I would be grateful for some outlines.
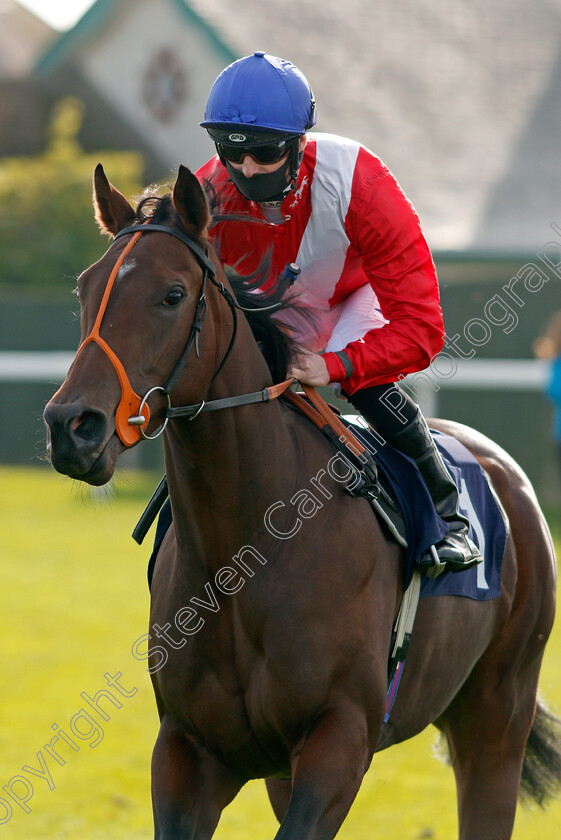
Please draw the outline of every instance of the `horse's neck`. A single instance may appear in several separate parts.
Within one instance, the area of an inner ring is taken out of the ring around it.
[[[294,437],[284,420],[278,401],[274,401],[204,413],[192,421],[171,422],[165,441],[166,468],[178,542],[188,551],[208,556],[210,546],[217,555],[240,548],[254,530],[262,529],[264,511],[272,504],[283,499],[290,499],[297,481],[299,460]],[[266,383],[262,359],[256,346],[257,357],[252,358],[253,347],[249,353],[234,353],[208,396],[210,400],[261,390]]]

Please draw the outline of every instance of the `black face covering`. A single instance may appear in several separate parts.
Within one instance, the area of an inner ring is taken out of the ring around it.
[[[241,171],[233,168],[228,161],[223,161],[231,180],[244,197],[257,202],[283,200],[290,189],[291,154],[289,154],[286,161],[276,170],[270,173],[256,174],[249,178],[245,177]]]

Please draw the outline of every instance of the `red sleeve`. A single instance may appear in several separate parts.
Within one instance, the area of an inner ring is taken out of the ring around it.
[[[444,329],[435,267],[416,213],[389,170],[365,149],[361,148],[355,169],[351,198],[346,220],[346,229],[352,246],[361,255],[363,268],[378,298],[382,312],[389,324],[369,332],[360,340],[351,343],[344,349],[353,366],[353,374],[345,380],[345,369],[339,357],[332,353],[323,354],[333,381],[344,382],[345,391],[352,393],[361,388],[395,381],[410,373],[426,368],[443,346]]]

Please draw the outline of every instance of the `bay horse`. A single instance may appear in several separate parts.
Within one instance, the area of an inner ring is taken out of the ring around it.
[[[82,342],[64,383],[45,408],[50,456],[55,470],[95,486],[110,480],[121,452],[162,429],[166,470],[174,522],[160,548],[152,582],[149,663],[161,723],[151,762],[156,840],[211,838],[224,808],[249,779],[264,778],[279,827],[274,840],[331,840],[341,827],[375,753],[411,737],[433,723],[447,740],[457,785],[460,840],[506,840],[511,837],[521,776],[539,802],[559,780],[561,754],[555,720],[536,699],[542,654],[553,623],[556,570],[552,540],[528,478],[500,447],[472,429],[447,421],[434,425],[463,442],[484,468],[508,527],[500,598],[481,602],[452,596],[421,599],[404,674],[391,717],[384,727],[390,640],[403,589],[402,548],[386,536],[365,499],[353,498],[327,468],[335,454],[329,441],[273,391],[270,368],[243,312],[237,312],[231,287],[207,236],[210,212],[196,176],[181,166],[172,194],[155,200],[152,215],[135,208],[110,184],[100,164],[94,175],[94,208],[100,229],[115,238],[104,255],[78,278]],[[288,358],[288,340],[269,313],[260,344],[268,330]],[[232,399],[246,394],[261,394],[258,402]]]

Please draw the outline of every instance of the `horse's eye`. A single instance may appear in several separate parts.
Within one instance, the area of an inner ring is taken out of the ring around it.
[[[163,301],[164,305],[172,307],[176,306],[180,303],[184,296],[184,293],[179,289],[175,288],[168,291]]]

